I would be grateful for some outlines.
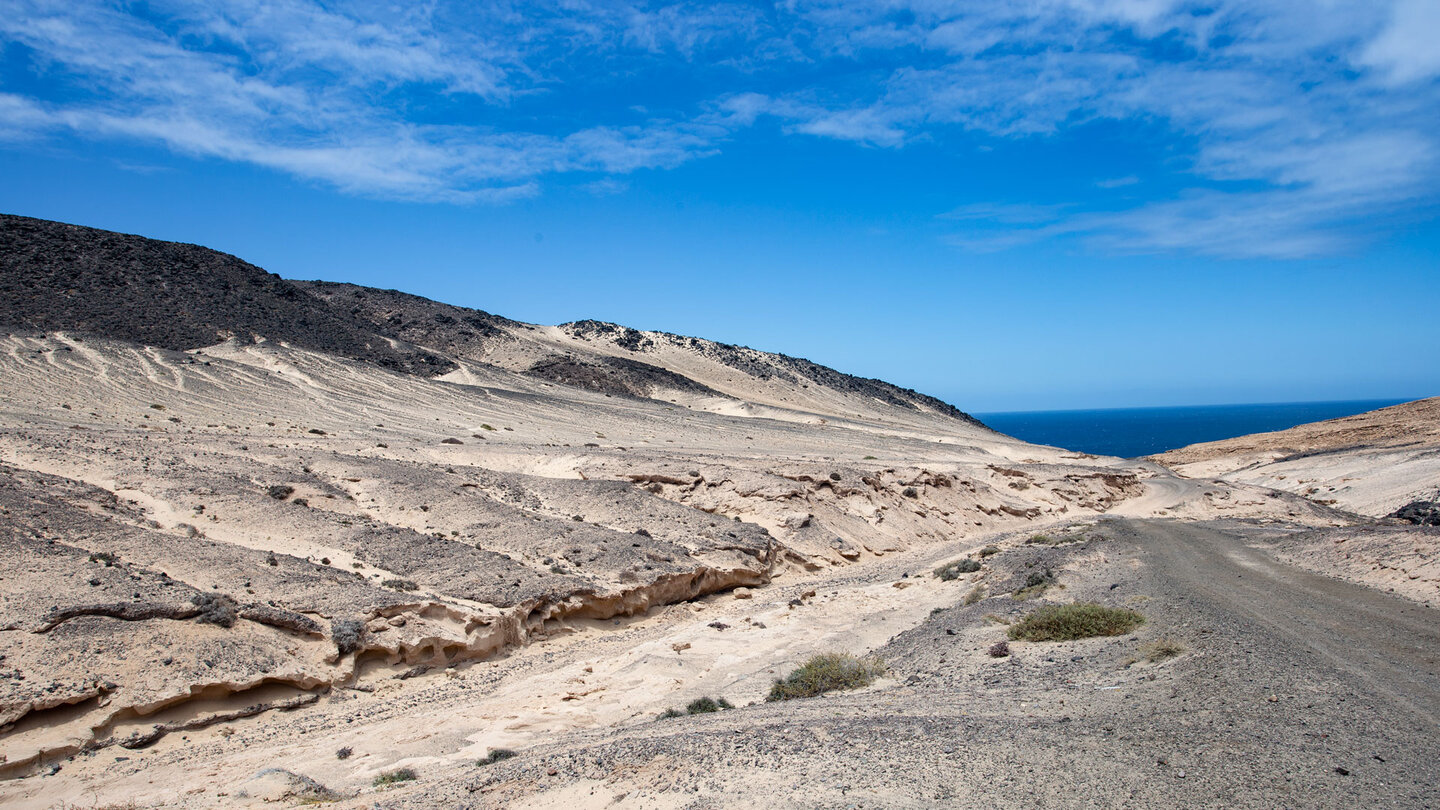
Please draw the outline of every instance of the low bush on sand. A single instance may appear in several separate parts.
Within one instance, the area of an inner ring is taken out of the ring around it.
[[[487,766],[516,756],[516,752],[512,750],[504,748],[494,748],[484,757],[477,761],[477,766]]]
[[[822,653],[812,657],[782,680],[777,679],[765,701],[770,702],[809,697],[832,691],[854,689],[869,685],[886,670],[881,659],[871,657],[862,659],[846,653]]]
[[[686,708],[686,713],[691,715],[698,714],[718,712],[722,710],[734,708],[733,704],[723,697],[717,700],[709,697],[701,697],[689,703]]]
[[[979,571],[982,565],[976,560],[967,558],[958,561],[952,562],[935,569],[934,574],[943,581],[951,581],[957,579],[960,575]]]
[[[1009,628],[1008,635],[1011,640],[1034,641],[1060,641],[1099,636],[1125,635],[1144,622],[1144,616],[1129,609],[1107,607],[1096,603],[1076,603],[1068,605],[1049,605],[1032,612]]]
[[[417,773],[413,770],[409,768],[403,768],[378,774],[373,781],[374,787],[379,787],[418,779]]]
[[[668,719],[690,715],[712,713],[735,708],[733,704],[723,697],[716,699],[709,697],[701,697],[690,702],[683,712],[672,707],[667,709],[659,715],[657,719]]]

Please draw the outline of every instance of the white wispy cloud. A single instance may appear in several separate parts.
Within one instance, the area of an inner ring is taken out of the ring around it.
[[[1401,84],[1430,79],[1440,74],[1440,47],[1436,47],[1440,37],[1440,4],[1429,0],[1400,0],[1393,5],[1388,21],[1383,30],[1361,50],[1356,61],[1362,65],[1378,67],[1386,72],[1386,77],[1391,83]]]
[[[769,99],[763,113],[786,118],[791,130],[899,147],[920,133],[951,126],[1001,138],[1047,137],[1079,124],[1105,119],[1158,121],[1194,146],[1184,167],[1191,186],[1168,199],[1154,199],[1120,211],[1070,206],[1064,216],[1044,225],[1014,221],[1012,209],[1004,209],[951,239],[973,249],[998,249],[1036,239],[1076,237],[1111,250],[1183,250],[1231,256],[1298,257],[1342,249],[1360,229],[1347,226],[1435,196],[1440,184],[1437,143],[1440,97],[1433,79],[1440,67],[1433,43],[1440,36],[1439,5],[1423,0],[1373,4],[1332,0],[1320,14],[1308,2],[1194,3],[1166,0],[1061,0],[851,3],[796,0],[796,12],[813,24],[816,46],[858,60],[885,62],[886,54],[902,54],[867,95],[816,108],[804,92]],[[829,126],[836,119],[865,122],[865,128]]]
[[[1166,184],[1135,176],[1094,178],[1092,188],[1138,187],[1121,209],[1114,200],[995,201],[950,210],[954,243],[983,250],[1039,239],[1078,239],[1106,251],[1180,250],[1239,256],[1294,257],[1345,249],[1369,218],[1436,203],[1440,177],[1440,4],[1427,0],[1286,0],[816,0],[654,3],[637,0],[552,0],[398,4],[367,0],[155,0],[135,7],[92,0],[7,0],[0,36],[54,92],[28,94],[17,86],[0,87],[0,142],[67,136],[158,144],[187,155],[265,166],[354,194],[433,201],[500,202],[540,193],[547,176],[593,174],[594,190],[622,188],[621,176],[643,169],[666,169],[715,154],[746,129],[773,120],[784,137],[833,139],[875,149],[903,150],[920,139],[943,147],[955,132],[997,140],[1049,139],[1095,121],[1138,121],[1164,128],[1181,147]],[[647,96],[640,76],[663,76],[665,90]]]
[[[630,126],[576,126],[568,132],[529,132],[461,122],[417,124],[398,89],[419,87],[445,97],[472,96],[483,111],[536,88],[540,81],[523,60],[515,24],[496,14],[500,38],[435,28],[434,11],[367,5],[347,15],[308,0],[230,0],[202,3],[156,0],[145,19],[101,3],[18,0],[18,13],[0,17],[0,36],[31,51],[41,72],[70,79],[77,91],[63,102],[0,94],[0,137],[11,139],[63,131],[94,138],[125,138],[164,145],[186,155],[252,163],[329,184],[347,192],[403,199],[461,202],[506,201],[536,194],[543,176],[569,172],[626,173],[641,168],[668,168],[712,152],[713,126],[657,119]]]

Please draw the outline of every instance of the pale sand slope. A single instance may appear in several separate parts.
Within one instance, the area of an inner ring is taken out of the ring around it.
[[[1302,425],[1286,430],[1188,446],[1152,457],[1182,475],[1194,478],[1219,478],[1232,483],[1249,483],[1303,495],[1319,502],[1373,517],[1383,516],[1414,500],[1432,500],[1440,488],[1440,398],[1429,398],[1343,418]]]
[[[1243,485],[1177,479],[1160,467],[1027,445],[961,419],[879,403],[846,418],[766,405],[774,419],[738,407],[723,414],[559,385],[490,366],[461,363],[466,382],[394,374],[363,363],[268,343],[176,352],[53,334],[0,340],[0,473],[4,668],[0,768],[17,780],[0,783],[0,799],[23,808],[103,800],[206,805],[269,763],[325,763],[325,778],[359,790],[380,769],[411,761],[465,760],[495,744],[528,745],[558,731],[628,722],[713,690],[755,697],[788,662],[822,647],[869,650],[939,606],[938,583],[897,579],[901,563],[919,571],[998,536],[1120,509],[1126,514],[1283,520],[1324,528],[1346,520],[1322,506]],[[715,615],[681,604],[741,586],[766,586]],[[338,765],[334,748],[362,739],[365,753]],[[230,625],[201,622],[198,601],[228,615]],[[567,653],[566,635],[589,639],[583,653]],[[227,736],[249,727],[259,736],[233,746]]]

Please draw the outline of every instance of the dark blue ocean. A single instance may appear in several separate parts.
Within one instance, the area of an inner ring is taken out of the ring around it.
[[[1195,443],[1224,439],[1254,433],[1286,429],[1300,424],[1342,417],[1397,404],[1407,400],[1365,400],[1357,401],[1258,404],[1090,410],[1014,412],[973,415],[997,431],[1031,442],[1101,455],[1133,457],[1157,453]]]

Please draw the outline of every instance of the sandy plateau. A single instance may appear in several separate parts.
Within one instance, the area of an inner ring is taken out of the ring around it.
[[[590,321],[543,328],[397,294],[342,285],[290,283],[206,250],[9,217],[0,243],[16,304],[0,355],[0,805],[17,808],[404,807],[637,807],[1434,806],[1440,803],[1437,596],[1437,530],[1381,517],[1417,495],[1387,479],[1394,451],[1427,471],[1436,445],[1360,449],[1345,458],[1257,448],[1160,463],[1097,457],[1015,441],[930,397],[775,354]],[[71,265],[102,275],[124,265],[129,289],[177,261],[244,299],[126,320],[115,307],[165,303],[181,280],[130,301],[84,300],[49,309],[41,284],[61,288]],[[1010,625],[1040,605],[1081,600],[1138,609],[1146,622],[1129,635],[1064,642],[1012,642],[1008,656],[988,654]],[[770,685],[814,652],[880,656],[887,674],[863,690],[767,704]],[[658,720],[700,697],[726,698],[735,709]],[[977,569],[944,581],[933,570],[969,557]],[[1284,474],[1253,473],[1258,452]],[[416,778],[385,783],[400,768]]]

